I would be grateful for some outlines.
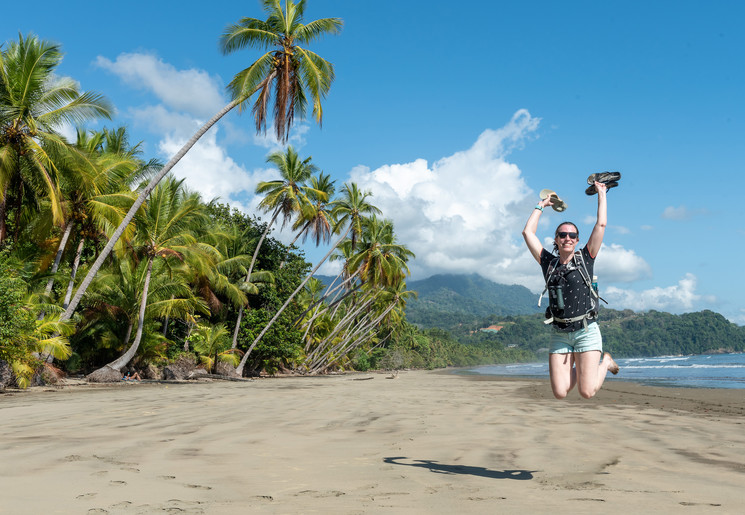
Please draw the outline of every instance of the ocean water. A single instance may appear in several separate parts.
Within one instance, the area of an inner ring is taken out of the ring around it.
[[[617,376],[608,375],[606,381],[621,380],[650,385],[676,387],[745,389],[745,353],[727,354],[683,356],[666,356],[643,358],[615,359],[621,369]],[[470,369],[467,373],[502,376],[527,377],[541,377],[548,378],[548,361],[544,363],[527,363],[483,366]]]

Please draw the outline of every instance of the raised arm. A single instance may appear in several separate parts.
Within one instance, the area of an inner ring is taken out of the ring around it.
[[[600,249],[604,236],[607,220],[607,188],[605,183],[595,182],[598,197],[597,220],[587,243],[587,248],[591,256],[595,259]]]
[[[538,222],[542,213],[543,208],[552,205],[550,198],[550,197],[540,200],[532,212],[526,223],[525,227],[522,233],[525,241],[533,257],[540,263],[540,257],[543,247],[540,240],[536,235]]]

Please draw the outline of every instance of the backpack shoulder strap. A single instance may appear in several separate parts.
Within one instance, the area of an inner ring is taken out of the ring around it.
[[[577,267],[592,296],[596,298],[601,300],[607,304],[607,301],[601,297],[599,295],[592,286],[592,279],[591,279],[584,259],[581,250],[579,251],[575,251],[575,258],[581,266]]]
[[[543,290],[539,296],[538,307],[542,307],[541,306],[542,299],[548,288],[548,283],[552,275],[556,268],[559,261],[559,257],[557,256],[552,259],[549,265],[547,272],[545,280],[545,285]]]

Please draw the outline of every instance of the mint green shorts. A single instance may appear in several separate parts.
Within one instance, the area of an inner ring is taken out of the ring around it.
[[[556,354],[580,353],[599,350],[602,354],[602,336],[597,322],[592,322],[585,328],[572,332],[565,332],[553,331],[550,340],[550,354]]]

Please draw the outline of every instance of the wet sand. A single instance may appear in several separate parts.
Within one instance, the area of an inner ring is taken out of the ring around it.
[[[616,381],[608,382],[594,400],[582,400],[575,391],[564,401],[553,400],[547,381],[458,376],[448,372],[401,372],[395,380],[376,373],[322,377],[262,379],[250,382],[205,382],[184,384],[134,383],[37,388],[0,394],[0,514],[48,513],[85,514],[193,513],[216,514],[249,513],[553,513],[745,513],[745,391],[654,388]]]

